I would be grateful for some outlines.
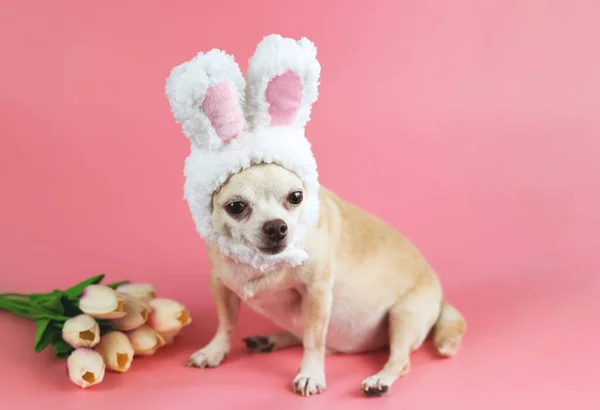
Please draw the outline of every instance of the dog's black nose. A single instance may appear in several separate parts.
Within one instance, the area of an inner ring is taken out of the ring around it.
[[[280,219],[269,221],[263,225],[263,231],[266,235],[269,240],[274,241],[280,241],[286,237],[288,229],[288,227],[284,220]]]

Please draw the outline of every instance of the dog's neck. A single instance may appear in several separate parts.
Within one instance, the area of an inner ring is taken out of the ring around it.
[[[261,253],[259,258],[251,259],[249,254],[245,253],[241,255],[233,253],[230,248],[226,253],[221,247],[218,247],[224,262],[228,268],[219,270],[217,274],[222,281],[234,292],[244,300],[248,301],[256,297],[266,289],[272,289],[276,285],[285,285],[285,281],[291,277],[286,274],[293,271],[309,259],[308,253],[303,249],[299,247],[289,248],[285,251],[276,255],[266,255]],[[239,252],[239,247],[234,249]],[[251,263],[246,262],[249,259]],[[248,250],[247,246],[244,250]]]

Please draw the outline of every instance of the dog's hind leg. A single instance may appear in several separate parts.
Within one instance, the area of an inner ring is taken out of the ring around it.
[[[410,371],[410,355],[412,351],[419,348],[427,336],[439,315],[441,302],[441,292],[431,291],[418,287],[409,294],[404,296],[390,309],[389,314],[390,353],[389,358],[382,370],[364,380],[361,387],[365,395],[370,397],[384,395],[396,380]]]

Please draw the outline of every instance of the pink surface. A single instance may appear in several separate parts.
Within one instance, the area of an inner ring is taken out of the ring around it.
[[[153,357],[136,361],[128,374],[108,374],[103,384],[84,392],[68,382],[64,362],[51,361],[49,351],[36,357],[32,351],[33,326],[21,320],[0,313],[0,395],[3,408],[101,409],[105,406],[148,409],[281,408],[362,408],[369,406],[385,409],[600,409],[599,347],[600,241],[600,53],[600,1],[535,1],[531,0],[428,2],[388,1],[358,2],[306,0],[287,6],[278,1],[81,2],[4,1],[0,18],[1,79],[0,201],[0,290],[40,291],[64,286],[98,272],[107,272],[109,281],[124,278],[154,282],[162,294],[179,299],[190,307],[194,320],[177,344]],[[234,54],[244,68],[258,40],[272,32],[295,37],[307,36],[316,42],[323,70],[320,92],[308,129],[320,167],[322,182],[344,197],[389,221],[415,241],[439,272],[450,299],[469,319],[469,332],[456,359],[437,361],[426,347],[413,356],[413,373],[397,383],[387,397],[370,401],[360,396],[359,383],[383,364],[385,354],[328,358],[328,391],[322,396],[306,399],[291,394],[291,382],[300,361],[300,349],[256,357],[244,353],[239,338],[274,328],[245,308],[232,355],[224,367],[205,371],[183,368],[188,355],[208,341],[217,323],[207,284],[208,262],[182,197],[182,166],[190,145],[172,119],[162,87],[171,68],[202,50],[218,47]]]

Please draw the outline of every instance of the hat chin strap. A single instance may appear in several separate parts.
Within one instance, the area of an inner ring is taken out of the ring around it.
[[[245,244],[234,241],[220,234],[216,241],[216,244],[223,254],[231,258],[237,263],[249,265],[258,271],[265,272],[286,266],[293,267],[300,265],[309,258],[308,252],[294,243],[290,243],[285,250],[277,254],[272,255],[266,254]]]

